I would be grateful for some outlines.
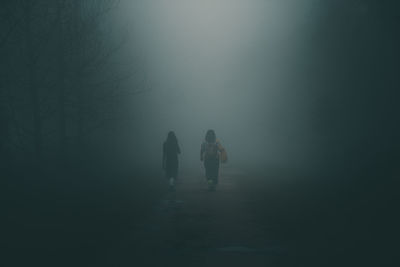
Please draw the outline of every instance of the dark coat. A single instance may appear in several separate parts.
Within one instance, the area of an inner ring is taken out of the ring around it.
[[[166,173],[167,178],[171,178],[172,177],[176,178],[177,177],[178,167],[178,154],[180,154],[180,149],[178,144],[174,142],[164,142],[163,147],[163,167]]]

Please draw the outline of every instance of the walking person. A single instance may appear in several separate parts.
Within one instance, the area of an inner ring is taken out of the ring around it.
[[[218,183],[219,169],[220,161],[224,163],[227,161],[227,155],[225,150],[217,139],[214,130],[208,130],[205,137],[205,141],[202,143],[201,148],[200,155],[200,159],[204,164],[205,169],[206,173],[206,177],[208,184],[209,189],[213,191]]]
[[[169,187],[171,191],[175,191],[175,181],[177,177],[178,173],[178,155],[181,153],[177,138],[174,132],[170,131],[168,134],[167,138],[163,145],[163,155],[162,166],[167,178],[169,182]]]

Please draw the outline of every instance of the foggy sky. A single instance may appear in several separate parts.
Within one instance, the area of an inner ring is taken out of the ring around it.
[[[377,127],[382,117],[390,117],[396,109],[390,104],[383,104],[396,96],[393,64],[398,55],[395,51],[392,20],[382,18],[391,16],[390,9],[374,1],[321,1],[313,0],[291,1],[182,1],[122,1],[115,15],[114,25],[124,25],[130,42],[125,45],[121,57],[131,57],[136,59],[136,67],[144,73],[145,92],[132,97],[131,104],[132,121],[129,144],[127,150],[139,152],[141,161],[154,161],[154,156],[160,153],[161,145],[169,130],[175,131],[182,147],[182,166],[198,166],[199,148],[207,129],[213,129],[229,153],[230,164],[263,166],[267,164],[310,169],[323,168],[324,164],[351,165],[357,160],[361,166],[391,152],[393,142],[382,137],[399,130],[391,121]],[[382,86],[381,80],[387,81],[388,86]],[[375,66],[381,66],[381,70],[377,72]],[[368,154],[362,150],[370,147]]]
[[[129,32],[132,36],[132,53],[138,53],[145,69],[149,91],[135,98],[132,111],[141,122],[139,131],[150,149],[145,151],[157,151],[169,130],[174,130],[179,138],[183,151],[182,160],[198,161],[199,146],[207,129],[215,129],[218,137],[230,153],[231,161],[245,160],[249,162],[269,160],[273,162],[281,162],[293,157],[304,158],[314,149],[306,132],[310,131],[307,117],[308,111],[301,98],[294,76],[302,72],[304,62],[299,62],[298,54],[303,52],[302,42],[315,21],[316,1],[292,1],[286,2],[276,1],[137,1],[122,3],[121,8],[123,13],[120,17],[131,26]],[[301,157],[296,152],[301,151]]]

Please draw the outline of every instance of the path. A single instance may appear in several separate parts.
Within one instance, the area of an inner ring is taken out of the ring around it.
[[[272,263],[276,265],[286,252],[282,244],[271,239],[272,225],[260,225],[254,216],[251,206],[254,205],[248,193],[241,191],[240,182],[245,174],[229,169],[221,169],[220,183],[215,192],[208,191],[204,177],[200,173],[196,175],[190,174],[181,174],[181,180],[177,185],[177,190],[168,194],[154,209],[149,217],[143,220],[139,228],[132,229],[132,234],[126,237],[127,243],[120,248],[120,252],[131,257],[127,262],[135,262],[139,261],[141,266],[265,266]]]

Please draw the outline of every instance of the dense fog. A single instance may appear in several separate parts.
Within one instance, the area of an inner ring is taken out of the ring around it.
[[[395,2],[361,1],[322,1],[312,0],[290,1],[88,1],[77,5],[65,2],[32,4],[8,2],[4,4],[4,30],[2,45],[3,68],[2,118],[6,158],[16,162],[35,162],[39,159],[76,159],[95,154],[131,165],[159,165],[162,144],[168,131],[175,130],[183,152],[181,158],[183,168],[199,168],[199,147],[208,129],[213,129],[229,153],[229,164],[261,170],[266,165],[310,171],[336,169],[361,171],[372,164],[387,164],[392,167],[397,160],[398,109],[395,100],[398,95],[398,38],[395,33],[398,25]]]
[[[131,42],[123,48],[126,55],[136,54],[140,62],[139,68],[145,73],[146,91],[133,97],[131,111],[135,122],[139,122],[132,134],[132,151],[139,152],[141,159],[153,163],[168,130],[175,130],[181,144],[183,166],[198,168],[199,148],[207,129],[214,129],[229,153],[231,164],[264,169],[265,165],[303,169],[309,171],[327,168],[360,170],[380,159],[390,160],[398,146],[395,136],[398,131],[395,116],[397,109],[393,100],[397,94],[396,61],[399,55],[395,44],[399,39],[393,34],[398,21],[391,17],[390,3],[382,4],[372,1],[224,1],[122,1],[116,16],[125,24]]]
[[[400,37],[399,0],[357,0],[36,0],[3,0],[0,5],[0,175],[5,221],[3,240],[6,266],[325,266],[396,266],[398,241],[398,189],[400,158],[399,87]],[[228,162],[224,164],[222,148],[212,141],[213,163],[200,162],[200,148],[208,129],[213,129],[228,155]],[[181,152],[177,161],[178,149],[173,139],[168,145],[174,157],[168,171],[162,145],[170,131],[175,131]]]

